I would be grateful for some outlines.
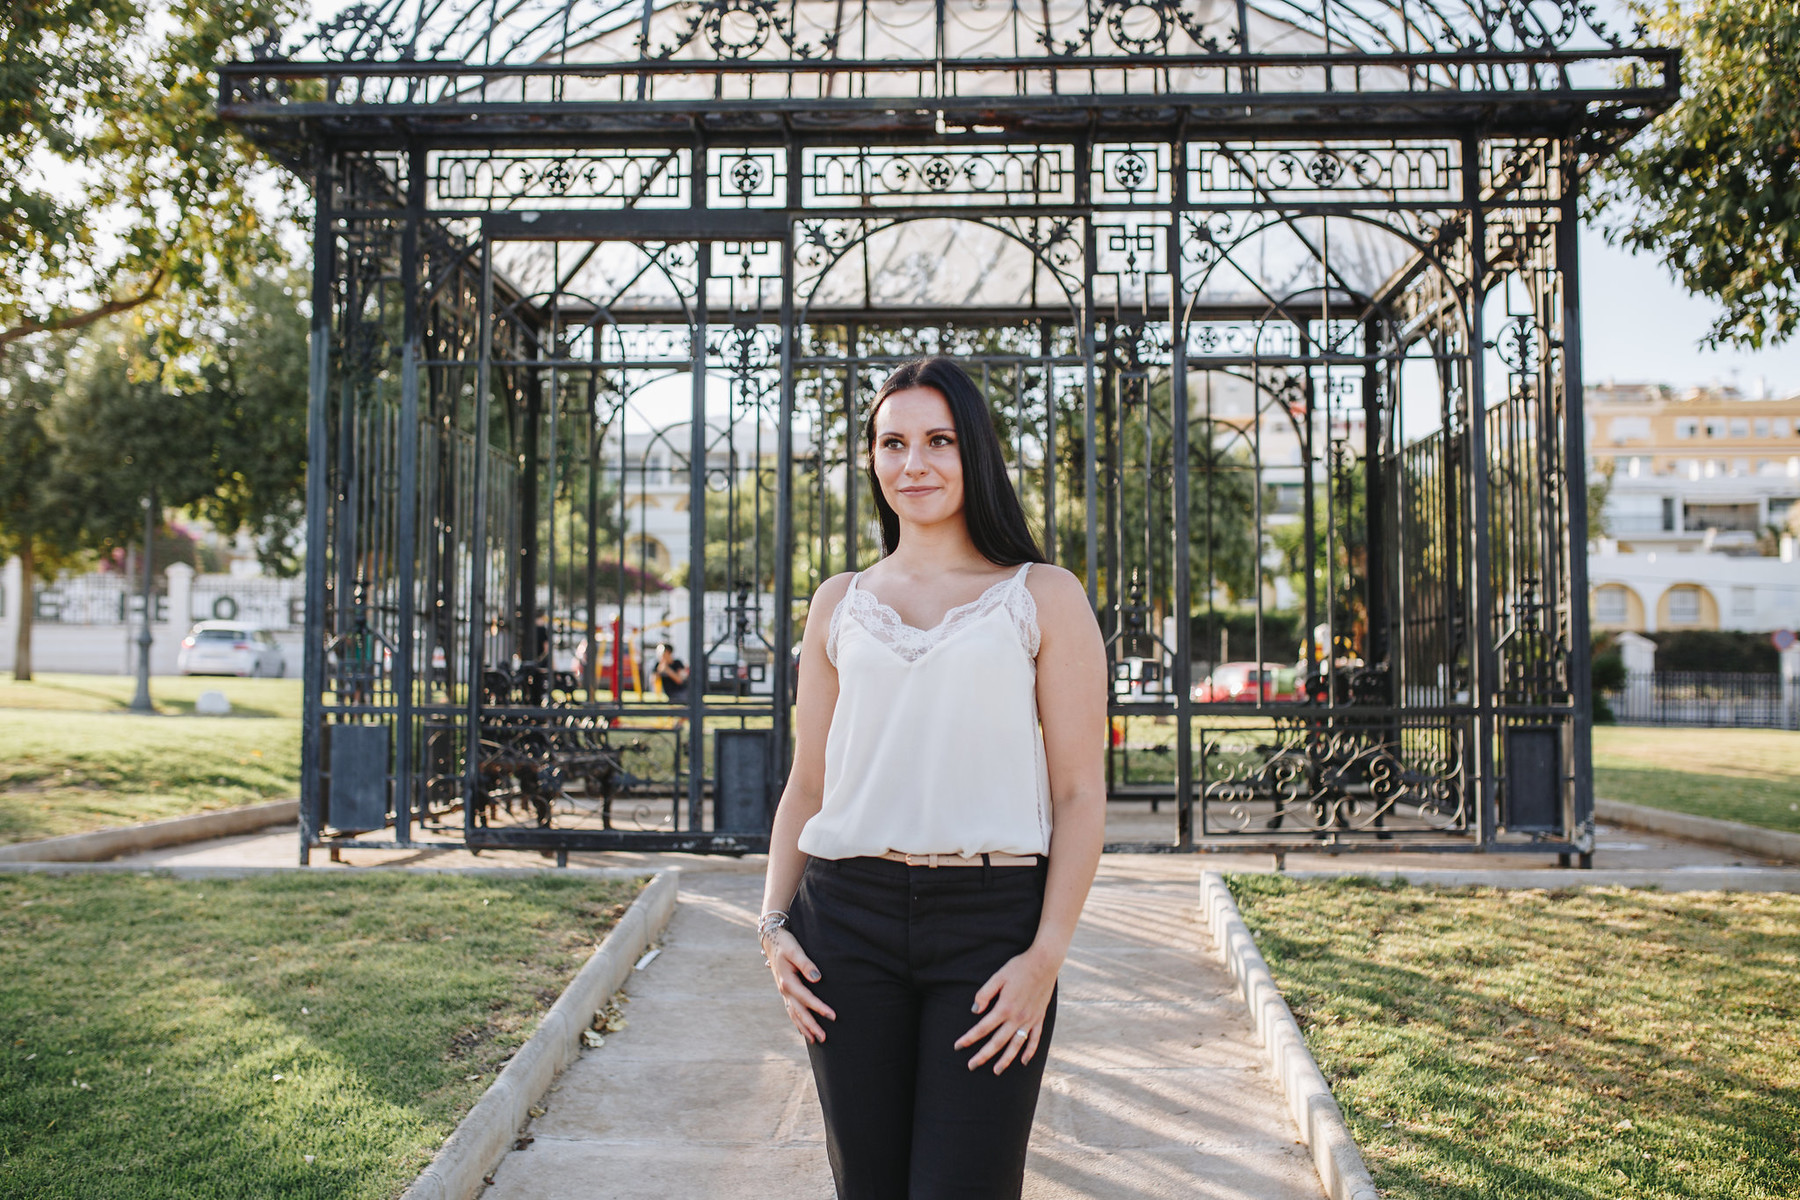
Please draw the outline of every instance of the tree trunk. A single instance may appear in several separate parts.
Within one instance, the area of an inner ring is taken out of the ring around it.
[[[31,647],[32,629],[35,612],[34,593],[34,562],[30,539],[25,537],[18,556],[21,563],[19,607],[15,652],[14,680],[19,682],[32,680]]]

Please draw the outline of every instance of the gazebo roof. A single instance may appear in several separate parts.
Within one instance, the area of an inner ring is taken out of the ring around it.
[[[989,128],[1031,136],[1095,130],[1415,129],[1477,123],[1498,132],[1539,133],[1633,125],[1674,94],[1674,52],[1629,47],[1580,0],[1327,0],[1318,4],[1269,0],[592,0],[388,0],[347,7],[314,27],[272,32],[251,61],[223,66],[223,108],[269,141],[293,141],[296,131],[351,146],[588,144],[684,137],[711,130],[752,141],[781,141],[796,134],[857,139]]]

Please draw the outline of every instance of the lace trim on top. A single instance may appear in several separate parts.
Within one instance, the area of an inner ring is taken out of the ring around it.
[[[853,616],[875,638],[892,649],[904,661],[913,663],[965,625],[996,610],[1005,612],[1034,666],[1041,639],[1035,602],[1024,580],[1031,563],[1026,563],[1014,575],[995,583],[974,600],[950,608],[938,624],[924,631],[904,622],[897,611],[856,586],[857,572],[832,614],[828,627],[826,648],[828,659],[836,666],[839,632],[845,615]]]

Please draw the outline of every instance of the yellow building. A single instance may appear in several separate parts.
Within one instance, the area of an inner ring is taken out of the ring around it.
[[[1785,528],[1800,494],[1800,394],[1781,399],[1749,399],[1733,388],[1691,389],[1684,392],[1662,385],[1606,384],[1586,388],[1587,440],[1591,471],[1612,473],[1604,517],[1608,535],[1618,540],[1621,550],[1710,550],[1753,555],[1771,528]]]

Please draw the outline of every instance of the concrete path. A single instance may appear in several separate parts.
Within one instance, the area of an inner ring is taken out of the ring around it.
[[[1322,1195],[1319,1181],[1266,1069],[1242,1004],[1213,957],[1196,914],[1197,861],[1152,873],[1105,866],[1063,974],[1058,1027],[1033,1138],[1026,1193],[1033,1200],[1159,1200],[1164,1197],[1312,1200]],[[565,1072],[531,1129],[533,1142],[507,1156],[484,1195],[490,1200],[728,1197],[732,1200],[826,1200],[833,1194],[818,1110],[803,1045],[783,1015],[752,935],[761,879],[737,873],[690,872],[682,880],[681,901],[658,958],[630,983],[629,1025]]]
[[[1739,850],[1703,844],[1672,836],[1602,824],[1596,830],[1595,869],[1642,871],[1730,870],[1779,868],[1784,864]],[[1555,869],[1555,857],[1540,853],[1460,853],[1398,852],[1333,855],[1295,851],[1286,856],[1288,870],[1362,873],[1392,869],[1509,871]],[[253,834],[149,851],[118,860],[138,866],[177,865],[247,865],[292,866],[298,863],[297,827],[291,825]],[[311,860],[315,867],[338,870],[350,866],[510,866],[539,868],[551,865],[552,859],[530,851],[489,851],[477,856],[451,846],[420,845],[407,850],[343,850],[341,864],[331,864],[326,852],[316,849]],[[691,871],[763,871],[761,856],[738,860],[684,854],[608,853],[570,854],[570,865],[657,868],[679,865]],[[1166,805],[1156,814],[1143,802],[1114,802],[1108,806],[1107,835],[1108,841],[1173,841],[1175,834],[1174,817]],[[1199,857],[1207,868],[1225,872],[1261,872],[1275,869],[1271,855],[1213,852]],[[1149,865],[1169,855],[1110,855],[1106,861]],[[1569,886],[1580,886],[1584,872],[1570,870]],[[1188,873],[1197,883],[1199,867]]]

